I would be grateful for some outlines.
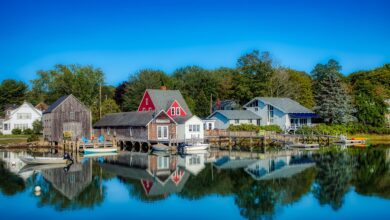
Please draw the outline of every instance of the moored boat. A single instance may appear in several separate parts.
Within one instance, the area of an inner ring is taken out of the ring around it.
[[[152,145],[152,149],[155,151],[169,151],[171,148],[169,146],[162,144],[159,143],[159,144]]]
[[[117,152],[117,148],[88,148],[84,149],[84,154],[88,154],[101,153],[112,153]]]
[[[209,144],[203,143],[197,143],[193,144],[189,144],[184,146],[184,150],[187,151],[200,151],[207,150],[209,148]]]
[[[28,164],[66,164],[69,160],[62,157],[38,157],[26,156],[24,157],[20,157],[20,160],[25,163]]]

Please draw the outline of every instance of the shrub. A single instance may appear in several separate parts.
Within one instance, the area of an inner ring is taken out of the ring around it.
[[[364,125],[357,123],[349,123],[345,125],[331,125],[321,124],[316,126],[310,127],[304,126],[306,127],[299,128],[296,132],[296,133],[301,134],[308,134],[312,133],[317,134],[338,135],[343,134],[355,134],[359,133],[376,134],[390,134],[390,128],[380,127],[375,127]]]
[[[228,128],[229,131],[252,131],[259,132],[260,130],[267,131],[273,131],[277,133],[281,133],[284,131],[277,125],[271,125],[259,126],[251,124],[243,124],[239,125],[230,125]]]
[[[29,128],[28,128],[24,130],[23,131],[24,136],[25,135],[29,135],[33,134],[33,130]]]
[[[17,128],[16,128],[12,130],[12,134],[14,135],[18,135],[22,134],[22,130]]]
[[[32,134],[27,138],[27,142],[32,142],[39,141],[39,136],[36,134]]]
[[[33,123],[33,133],[36,134],[41,134],[43,129],[42,121],[38,120],[35,120]]]

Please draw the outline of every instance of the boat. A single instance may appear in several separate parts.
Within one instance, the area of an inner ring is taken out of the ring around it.
[[[20,157],[20,160],[25,163],[28,164],[66,164],[69,160],[62,157],[38,157],[26,156],[24,157]]]
[[[318,150],[319,148],[319,144],[309,144],[298,143],[294,144],[288,145],[288,148],[295,149],[311,150]]]
[[[187,151],[198,151],[207,150],[209,148],[209,144],[203,143],[197,143],[193,144],[188,144],[184,146],[184,150]]]
[[[84,154],[84,158],[90,158],[105,157],[117,156],[119,154],[116,152],[104,152],[102,153],[94,153]]]
[[[67,163],[63,164],[28,164],[24,166],[20,169],[18,173],[24,173],[32,171],[40,171],[54,169],[59,168],[63,168],[69,165],[65,164]]]
[[[117,148],[88,148],[84,149],[84,154],[88,154],[103,153],[112,153],[117,152]]]
[[[347,139],[347,137],[342,135],[338,141],[336,141],[336,143],[349,144],[363,144],[367,141],[366,140],[365,138],[357,138]]]
[[[159,144],[152,145],[152,149],[155,151],[169,151],[171,148],[169,146],[162,144],[159,143]]]

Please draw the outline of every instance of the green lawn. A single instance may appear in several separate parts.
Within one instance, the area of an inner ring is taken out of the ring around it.
[[[0,135],[0,145],[14,144],[27,143],[27,138],[30,136],[28,135]]]
[[[0,140],[3,139],[20,138],[27,138],[30,136],[28,135],[0,135]]]

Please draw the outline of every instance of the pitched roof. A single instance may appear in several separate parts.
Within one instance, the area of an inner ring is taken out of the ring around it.
[[[47,110],[43,112],[43,114],[50,113],[56,108],[71,95],[66,95],[61,97],[60,98],[50,105],[48,109]]]
[[[167,111],[167,109],[171,106],[175,99],[187,114],[188,115],[192,115],[192,114],[189,108],[180,91],[178,90],[169,90],[149,89],[145,90],[147,91],[149,95],[152,100],[154,105],[157,110],[162,110]]]
[[[256,98],[252,100],[243,106],[245,107],[254,100],[259,100],[266,104],[272,105],[285,113],[314,113],[313,111],[303,106],[297,102],[289,98],[266,97],[265,97],[256,97]]]
[[[152,111],[146,111],[142,112],[124,112],[108,114],[94,124],[94,127],[98,127],[117,126],[146,126],[153,118],[153,117],[156,113]]]
[[[208,119],[212,117],[214,115],[218,113],[221,114],[230,120],[239,119],[243,120],[254,119],[261,119],[261,117],[254,113],[248,110],[217,110],[209,116],[206,118]]]

